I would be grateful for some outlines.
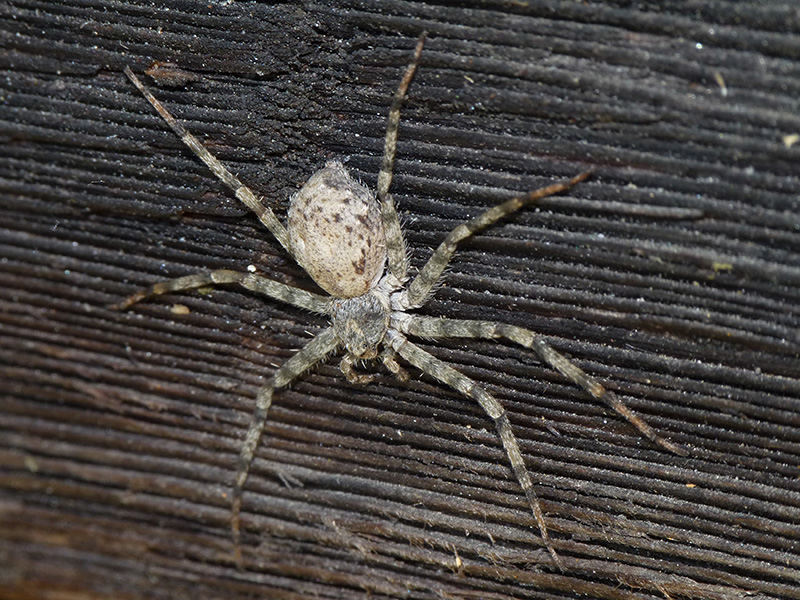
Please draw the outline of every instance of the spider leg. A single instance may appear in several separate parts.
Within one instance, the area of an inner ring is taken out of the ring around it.
[[[398,282],[403,282],[407,278],[408,266],[408,258],[402,233],[393,198],[389,193],[393,172],[393,164],[395,159],[401,107],[411,81],[417,68],[427,32],[419,36],[412,60],[408,66],[399,86],[395,93],[389,114],[382,161],[377,184],[377,197],[381,204],[382,217],[386,239],[386,246],[390,273],[397,278]]]
[[[542,361],[561,373],[568,379],[614,410],[630,422],[642,435],[663,448],[678,455],[685,456],[689,453],[686,449],[662,437],[640,417],[625,405],[623,401],[593,378],[551,347],[543,338],[524,328],[495,322],[435,318],[413,315],[409,315],[399,323],[400,330],[410,335],[426,338],[455,338],[459,337],[492,339],[504,338],[533,350]]]
[[[149,297],[174,292],[200,288],[215,284],[237,284],[247,289],[297,307],[303,308],[316,313],[325,313],[329,301],[327,297],[311,293],[304,290],[273,281],[257,275],[226,270],[218,270],[207,273],[199,273],[157,283],[130,296],[121,302],[110,307],[116,310],[124,310],[132,305]]]
[[[544,544],[559,569],[565,570],[563,562],[553,547],[539,500],[534,490],[533,484],[523,459],[516,437],[512,431],[510,422],[503,407],[496,399],[472,380],[455,369],[409,341],[396,330],[389,330],[391,344],[398,354],[425,373],[478,402],[484,410],[494,421],[497,431],[517,479],[525,494],[539,529]]]
[[[231,528],[236,562],[241,566],[241,536],[240,525],[241,499],[243,488],[249,474],[249,470],[265,426],[274,391],[277,389],[285,387],[304,372],[325,358],[338,347],[339,342],[335,335],[333,327],[329,327],[313,339],[276,371],[268,383],[259,390],[256,401],[256,409],[239,456],[232,497]]]
[[[416,277],[404,292],[400,300],[401,305],[404,309],[417,308],[423,304],[452,258],[458,243],[499,220],[542,198],[565,191],[587,178],[592,171],[586,171],[567,181],[558,183],[532,191],[525,195],[513,198],[488,210],[474,218],[455,227],[438,247]]]
[[[290,246],[288,234],[285,228],[270,209],[264,206],[251,190],[247,187],[234,175],[212,154],[202,145],[198,139],[173,117],[146,87],[132,71],[129,67],[124,67],[124,73],[140,91],[171,128],[198,158],[204,162],[219,179],[233,191],[237,198],[249,208],[270,231],[287,252],[293,256]]]

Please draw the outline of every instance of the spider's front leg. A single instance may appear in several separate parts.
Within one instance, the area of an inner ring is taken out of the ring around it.
[[[241,528],[240,519],[242,491],[263,432],[275,390],[286,386],[304,372],[323,360],[338,347],[339,343],[333,327],[329,327],[313,339],[274,373],[268,383],[259,390],[256,401],[256,408],[245,438],[238,460],[238,465],[232,495],[231,529],[234,546],[234,556],[238,565],[242,565],[241,546]]]
[[[518,481],[525,494],[537,524],[544,544],[559,569],[565,571],[564,563],[553,546],[539,499],[536,494],[515,435],[503,406],[490,394],[472,380],[455,369],[407,340],[398,330],[390,330],[388,334],[391,345],[398,354],[425,373],[477,401],[494,422],[499,436]]]
[[[410,335],[426,338],[478,338],[491,339],[504,338],[534,351],[542,361],[561,373],[568,379],[614,410],[630,422],[642,435],[663,448],[678,455],[687,456],[688,450],[664,438],[615,395],[596,380],[555,350],[540,336],[524,328],[496,322],[433,318],[415,315],[406,315],[396,324],[401,331]]]
[[[241,494],[257,447],[265,426],[274,391],[285,386],[336,349],[339,343],[333,328],[329,327],[316,337],[278,369],[267,384],[258,391],[256,409],[238,460],[238,466],[232,493],[231,528],[236,562],[241,565],[240,528]],[[236,284],[255,292],[318,313],[326,312],[329,302],[328,298],[251,274],[225,270],[219,270],[208,273],[196,274],[158,283],[127,298],[111,308],[122,310],[151,296],[200,288],[215,284]]]

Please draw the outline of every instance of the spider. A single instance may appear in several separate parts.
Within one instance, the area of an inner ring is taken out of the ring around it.
[[[590,176],[590,171],[506,201],[455,227],[414,277],[410,277],[408,257],[393,198],[389,192],[395,158],[401,106],[418,65],[426,37],[424,33],[418,39],[414,53],[391,103],[376,194],[350,176],[340,161],[330,161],[312,176],[291,199],[286,226],[235,176],[208,151],[162,105],[127,66],[124,73],[187,146],[223,181],[269,230],[280,244],[329,296],[324,296],[279,283],[255,274],[223,270],[195,274],[155,284],[128,297],[113,308],[122,310],[151,296],[205,287],[214,284],[235,284],[264,296],[329,317],[331,324],[279,368],[257,394],[255,411],[240,453],[233,487],[230,525],[237,562],[241,562],[240,517],[244,484],[265,426],[274,391],[284,387],[337,350],[345,349],[339,367],[349,381],[366,384],[373,376],[354,371],[355,362],[379,360],[398,378],[407,380],[407,372],[396,362],[397,355],[418,369],[478,402],[494,423],[517,480],[525,493],[545,547],[558,567],[564,566],[552,543],[543,512],[508,417],[500,402],[475,382],[410,341],[408,337],[505,339],[532,350],[538,358],[623,416],[647,438],[673,453],[685,454],[683,448],[663,438],[612,393],[554,349],[541,336],[520,327],[496,322],[427,317],[409,313],[425,304],[456,250],[458,243],[541,198],[566,191]]]

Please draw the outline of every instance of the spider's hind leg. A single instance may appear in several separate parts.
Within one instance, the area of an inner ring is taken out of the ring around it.
[[[403,236],[393,199],[389,191],[392,180],[400,118],[400,110],[404,99],[419,62],[420,57],[427,33],[423,33],[419,37],[412,60],[408,66],[394,97],[389,113],[382,160],[377,183],[377,197],[381,205],[381,211],[386,240],[386,247],[389,271],[399,282],[403,282],[407,279],[408,265],[408,259]]]
[[[184,127],[159,101],[133,72],[128,66],[122,71],[139,90],[161,117],[195,155],[227,186],[231,189],[239,200],[248,207],[271,232],[288,253],[293,256],[289,241],[288,232],[271,210],[262,203],[260,199],[201,144],[199,140]]]
[[[417,308],[423,304],[446,268],[456,250],[458,243],[507,216],[545,197],[568,190],[591,175],[591,171],[586,171],[569,180],[532,191],[525,195],[513,198],[488,210],[474,218],[455,227],[438,247],[404,293],[400,302],[403,308]]]
[[[115,310],[124,310],[135,304],[154,296],[180,291],[197,289],[210,286],[219,283],[238,281],[243,274],[223,270],[206,273],[200,273],[156,283],[129,296],[122,301],[111,306]]]

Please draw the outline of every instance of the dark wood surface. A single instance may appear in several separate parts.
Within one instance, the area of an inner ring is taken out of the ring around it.
[[[558,2],[263,4],[244,2],[42,2],[19,0],[2,4],[0,108],[0,598],[800,598],[800,141],[800,16],[791,3],[713,2],[636,4]],[[376,366],[377,381],[365,387],[348,384],[332,360],[278,395],[244,495],[244,569],[235,569],[228,529],[230,485],[257,389],[325,320],[233,289],[169,296],[118,313],[107,306],[157,280],[214,268],[248,269],[296,286],[315,289],[302,271],[165,126],[121,72],[127,64],[140,74],[157,62],[162,68],[146,81],[173,112],[282,216],[290,196],[328,158],[344,158],[362,180],[374,186],[390,99],[420,31],[431,34],[405,109],[393,188],[417,267],[454,224],[510,196],[593,167],[595,175],[572,192],[525,211],[465,244],[424,314],[499,320],[535,329],[614,390],[664,435],[692,450],[688,458],[667,454],[521,349],[505,343],[466,341],[422,344],[495,392],[507,408],[546,511],[554,542],[570,571],[554,569],[489,420],[477,405],[416,372],[403,384]]]

